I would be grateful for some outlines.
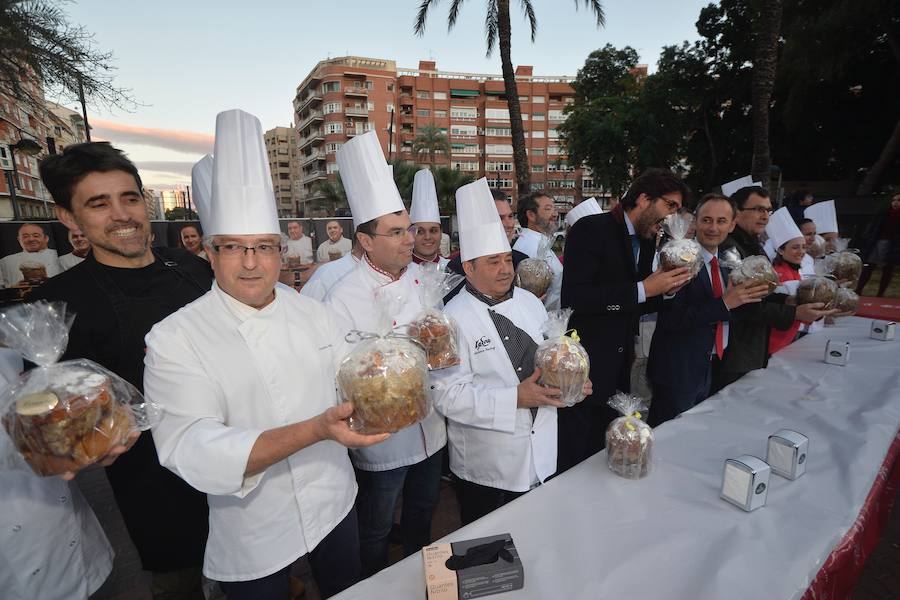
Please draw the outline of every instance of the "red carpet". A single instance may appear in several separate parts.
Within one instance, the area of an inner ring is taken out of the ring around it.
[[[895,298],[861,297],[857,314],[857,316],[868,318],[896,321],[900,321],[900,299]]]

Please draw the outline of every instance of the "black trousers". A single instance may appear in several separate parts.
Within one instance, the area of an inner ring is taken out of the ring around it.
[[[713,361],[712,378],[712,382],[709,396],[719,392],[725,387],[735,382],[745,375],[747,372],[722,371],[720,367],[721,363],[717,361]]]
[[[354,508],[308,555],[313,576],[319,589],[322,598],[333,596],[356,583],[361,576],[357,515]],[[233,582],[220,582],[220,586],[229,600],[284,600],[290,596],[290,565],[280,571],[256,580]]]
[[[589,399],[570,407],[557,410],[558,428],[558,464],[557,475],[569,469],[605,448],[605,434],[609,423],[620,415],[609,406]]]
[[[513,492],[469,482],[454,476],[453,481],[460,509],[462,525],[467,525],[528,492]]]

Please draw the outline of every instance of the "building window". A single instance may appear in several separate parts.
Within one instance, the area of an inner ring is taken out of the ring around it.
[[[342,110],[341,103],[334,102],[332,103],[326,103],[323,110],[324,114],[340,113]]]
[[[532,101],[534,103],[544,103],[545,101],[545,97],[543,96],[533,96]]]
[[[558,131],[555,129],[548,129],[547,134],[548,138],[553,139],[558,139],[559,137]]]
[[[583,189],[588,189],[592,190],[596,188],[597,187],[593,179],[594,178],[583,178],[582,181],[582,185]]]
[[[434,117],[437,118],[446,118],[447,116],[447,111],[445,110],[435,110],[434,113]]]
[[[501,128],[489,127],[485,129],[485,135],[490,136],[507,137],[511,137],[511,128]]]
[[[485,108],[485,118],[489,120],[502,120],[509,121],[509,109]]]
[[[459,137],[473,137],[477,135],[477,127],[473,125],[466,125],[452,124],[450,128],[451,135]]]
[[[510,155],[514,152],[511,144],[485,144],[485,152],[489,155]]]
[[[374,83],[371,81],[367,80],[364,84],[364,88],[367,90],[372,90],[374,87]]]
[[[528,102],[529,100],[529,96],[519,96],[519,101],[522,102]]]
[[[387,91],[389,92],[393,92],[395,88],[393,83],[387,83]]]
[[[545,113],[541,112],[534,112],[533,115],[532,120],[537,121],[544,121],[545,119]]]
[[[326,173],[330,174],[337,173],[338,171],[338,166],[336,162],[330,162],[326,164]]]
[[[470,144],[451,144],[451,154],[479,154],[479,149],[478,145]]]
[[[532,149],[531,150],[531,154],[534,156],[544,156],[545,153],[543,148],[534,148]]]
[[[448,93],[444,92],[435,91],[433,95],[434,99],[437,100],[446,100],[447,98],[447,94]]]
[[[543,173],[544,171],[544,165],[532,165],[530,170],[534,173]]]
[[[545,132],[540,130],[536,130],[531,132],[531,137],[535,139],[540,139],[545,138]]]
[[[525,121],[529,120],[529,114],[527,113],[521,113],[521,117],[523,121]]]
[[[548,146],[547,150],[547,154],[550,155],[558,155],[562,153],[560,148],[557,146]]]
[[[490,188],[496,188],[508,189],[512,188],[513,183],[511,179],[492,179],[488,178],[487,181]]]
[[[451,168],[456,170],[463,171],[478,171],[478,163],[469,161],[453,161],[451,164]]]
[[[417,99],[429,99],[431,94],[427,91],[423,90],[417,90],[416,95]]]
[[[565,117],[562,110],[554,110],[550,109],[549,112],[549,121],[554,122],[564,121]]]
[[[478,115],[476,107],[455,107],[451,106],[451,119],[472,120],[476,119]]]
[[[430,115],[430,110],[426,109],[417,109],[417,116],[420,117],[429,117]]]
[[[374,111],[375,109],[375,102],[373,101],[368,101],[366,105],[368,110],[370,111]]]
[[[327,143],[326,146],[326,153],[331,154],[336,153],[342,147],[342,143]]]
[[[333,81],[331,82],[325,82],[323,85],[323,93],[335,92],[339,92],[341,90],[341,86],[339,81]]]
[[[342,133],[343,129],[343,124],[339,122],[335,122],[333,123],[327,123],[325,127],[326,134],[333,134]]]
[[[509,162],[505,162],[487,161],[485,169],[487,171],[500,171],[509,172],[513,171],[513,163]]]
[[[387,103],[386,106],[386,111],[389,113],[396,111],[393,103]]]

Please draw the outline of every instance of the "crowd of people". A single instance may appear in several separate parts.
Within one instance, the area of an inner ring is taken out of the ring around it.
[[[329,597],[387,566],[396,506],[402,497],[399,532],[405,556],[429,544],[442,474],[453,479],[463,524],[474,521],[603,450],[606,428],[616,415],[606,402],[618,390],[646,394],[653,426],[674,418],[750,371],[764,367],[772,354],[836,311],[820,303],[797,304],[788,284],[801,278],[810,239],[837,231],[833,206],[776,214],[766,188],[754,185],[692,201],[690,190],[675,173],[655,168],[640,175],[608,213],[591,200],[569,218],[562,260],[551,251],[559,220],[552,198],[539,191],[518,199],[517,210],[482,178],[456,191],[460,252],[451,255],[443,236],[433,176],[426,168],[417,173],[409,211],[401,198],[374,131],[354,138],[336,153],[353,218],[353,241],[345,239],[340,221],[326,223],[327,239],[314,251],[300,221],[289,221],[285,237],[277,216],[260,125],[254,116],[234,109],[217,116],[214,156],[205,157],[194,169],[194,191],[202,228],[182,228],[183,249],[154,248],[139,173],[125,155],[107,143],[77,144],[41,162],[41,176],[71,237],[74,257],[28,299],[62,301],[76,314],[64,358],[90,358],[126,380],[164,408],[159,424],[115,449],[103,461],[120,512],[157,598],[203,598],[203,575],[231,599],[286,598],[297,590],[291,567],[306,556],[322,597]],[[347,424],[354,407],[339,396],[334,379],[343,359],[354,347],[352,335],[405,326],[426,308],[420,282],[426,269],[447,269],[465,278],[438,307],[456,321],[460,364],[427,373],[427,393],[435,409],[421,421],[393,433],[363,434]],[[16,544],[4,544],[2,588],[9,598],[85,598],[100,586],[112,566],[109,545],[74,484],[18,475],[13,487],[2,485],[8,505],[43,507],[17,513]],[[578,404],[566,406],[557,388],[541,385],[534,358],[551,309],[572,308],[571,322],[590,358],[590,375]],[[668,216],[692,211],[703,264],[696,276],[686,268],[665,269],[657,265],[662,226]],[[766,255],[767,240],[783,287],[773,293],[765,283],[731,283],[725,252],[733,248],[741,258]],[[529,257],[547,260],[554,278],[541,298],[515,285],[517,264]],[[278,282],[289,257],[321,264],[299,292]],[[47,253],[44,230],[26,224],[19,232],[24,255]],[[60,543],[60,523],[79,530],[81,543]],[[6,282],[14,284],[20,258],[0,264]]]

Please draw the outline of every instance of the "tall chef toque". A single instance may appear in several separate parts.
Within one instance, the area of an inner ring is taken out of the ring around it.
[[[829,201],[819,202],[806,208],[804,212],[804,216],[812,220],[816,226],[816,233],[820,235],[826,233],[837,233],[839,232],[835,206],[835,202],[832,200]]]
[[[193,166],[191,174],[193,198],[198,213],[202,228],[204,233],[208,232],[212,224],[209,219],[211,206],[212,182],[214,164],[214,160],[212,155],[207,154]]]
[[[406,210],[393,178],[392,170],[385,160],[376,132],[370,131],[345,143],[337,153],[336,158],[340,175],[350,207],[355,227],[387,214]]]
[[[433,175],[429,169],[422,169],[417,172],[414,177],[412,198],[410,213],[410,219],[413,224],[420,223],[440,223],[440,218],[437,194]]]
[[[511,252],[509,243],[498,214],[495,203],[485,177],[461,187],[456,192],[456,202],[460,244],[461,260],[468,261],[479,257]]]
[[[793,239],[802,237],[802,233],[795,223],[789,211],[786,207],[782,207],[772,214],[765,228],[768,239],[771,240],[773,249],[777,249],[787,242]]]
[[[216,121],[212,191],[209,214],[202,222],[206,235],[280,234],[280,230],[271,178],[261,125],[256,117],[243,111],[236,109],[218,113]]]

